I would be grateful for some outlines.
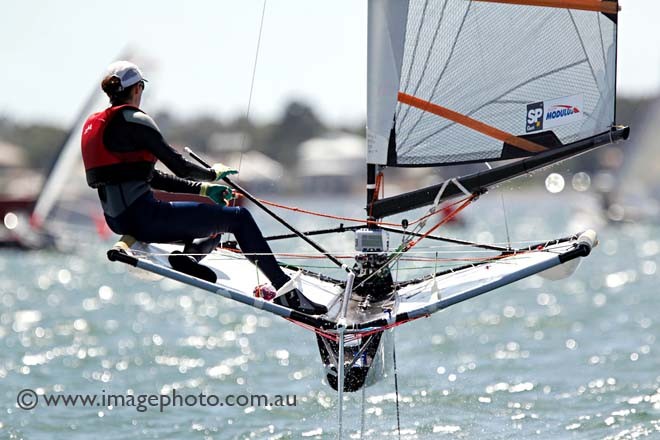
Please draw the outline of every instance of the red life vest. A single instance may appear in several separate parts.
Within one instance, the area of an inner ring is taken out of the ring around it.
[[[109,150],[103,140],[105,130],[108,124],[116,114],[125,108],[139,109],[129,105],[112,106],[101,112],[95,113],[88,118],[83,127],[81,147],[88,185],[94,188],[104,184],[120,183],[133,180],[150,180],[157,158],[150,152],[137,146],[133,150],[119,152]]]

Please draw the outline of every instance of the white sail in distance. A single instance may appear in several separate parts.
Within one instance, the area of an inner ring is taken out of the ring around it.
[[[38,227],[42,226],[65,191],[78,191],[82,188],[86,190],[86,186],[83,186],[84,176],[80,174],[80,181],[75,189],[71,188],[72,176],[78,175],[82,169],[82,158],[80,152],[80,144],[83,125],[87,116],[94,110],[102,108],[103,102],[107,100],[97,85],[77,116],[64,141],[48,175],[45,180],[31,216],[31,223]]]
[[[94,87],[75,118],[46,177],[31,216],[31,223],[36,227],[42,227],[57,206],[64,194],[74,201],[81,199],[84,193],[91,193],[85,181],[84,171],[80,149],[83,126],[88,116],[94,112],[101,110],[108,105],[108,98],[102,91],[100,85],[102,76],[95,81]],[[117,59],[136,60],[129,47],[121,52]],[[90,215],[86,211],[79,214]]]

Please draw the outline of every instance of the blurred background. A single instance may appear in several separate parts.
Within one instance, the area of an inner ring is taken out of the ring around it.
[[[258,0],[238,3],[221,1],[189,5],[148,1],[124,11],[114,11],[95,1],[71,1],[63,5],[34,1],[8,4],[0,20],[4,43],[0,49],[4,67],[0,72],[0,204],[3,217],[15,211],[30,212],[47,187],[51,188],[36,217],[48,216],[68,198],[82,217],[99,217],[94,203],[83,202],[94,195],[82,182],[81,167],[70,159],[66,168],[76,172],[78,179],[53,177],[60,184],[45,183],[67,143],[78,143],[78,125],[85,116],[108,105],[98,85],[107,64],[119,58],[129,58],[140,64],[149,81],[142,107],[156,119],[167,140],[179,148],[187,145],[208,158],[238,168],[249,189],[278,194],[325,191],[348,193],[361,192],[365,176],[363,162],[366,113],[366,2],[345,0],[331,3],[296,1],[266,5]],[[660,35],[652,20],[660,5],[650,1],[621,2],[617,120],[633,127],[631,140],[623,146],[613,146],[575,159],[555,168],[569,184],[566,189],[593,194],[599,206],[596,214],[610,221],[632,220],[657,215],[658,167],[652,159],[659,108],[656,96],[660,88],[660,56],[654,48],[660,44]],[[401,189],[436,183],[442,170],[392,170],[388,175],[389,195]],[[20,225],[13,215],[4,221],[5,227]],[[537,173],[536,179],[545,179],[548,173]]]
[[[0,246],[0,289],[0,436],[14,438],[52,438],[53,432],[64,432],[68,438],[87,438],[90,431],[116,426],[108,438],[131,438],[136,433],[153,438],[324,438],[337,400],[323,383],[312,335],[286,323],[166,281],[144,280],[106,262],[104,253],[116,237],[105,226],[95,192],[86,186],[78,148],[81,119],[107,105],[99,85],[107,64],[117,59],[134,59],[149,80],[141,107],[155,118],[167,140],[180,150],[186,145],[212,162],[217,160],[239,169],[239,182],[261,198],[345,216],[364,216],[366,92],[366,0],[274,1],[229,1],[109,3],[94,0],[58,2],[28,0],[4,4],[0,20]],[[546,239],[593,226],[601,232],[602,244],[572,279],[554,284],[534,279],[397,332],[398,340],[407,341],[401,355],[403,418],[409,437],[518,438],[630,438],[660,434],[660,379],[658,372],[657,266],[660,253],[659,225],[660,171],[656,143],[660,128],[660,1],[620,0],[617,123],[631,125],[631,140],[592,152],[501,186],[449,226],[448,235],[484,242]],[[20,412],[14,405],[16,390],[30,386],[48,391],[96,392],[103,386],[120,393],[147,384],[156,392],[179,387],[227,392],[290,392],[304,396],[299,409],[282,412],[189,410],[163,416],[122,411]],[[391,382],[372,392],[368,407],[372,438],[395,434]],[[458,170],[388,170],[385,195],[437,183]],[[338,226],[330,222],[283,213],[286,218],[303,229]],[[266,234],[282,232],[265,216],[253,211]],[[351,248],[351,237],[323,243],[339,252]],[[278,251],[301,250],[278,244]],[[355,398],[348,409],[359,411]],[[427,410],[442,407],[442,416]]]

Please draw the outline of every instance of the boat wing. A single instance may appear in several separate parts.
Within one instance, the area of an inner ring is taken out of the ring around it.
[[[377,314],[372,310],[361,320],[354,318],[344,323],[348,331],[375,331],[427,316],[451,306],[536,274],[552,279],[564,278],[576,270],[580,258],[588,255],[597,242],[595,233],[590,231],[585,233],[528,248],[507,253],[464,267],[397,284],[397,299],[394,307],[390,304]],[[218,295],[321,330],[333,330],[339,328],[342,297],[345,285],[341,281],[293,268],[283,268],[308,298],[328,307],[328,314],[320,316],[310,316],[253,296],[253,290],[257,285],[267,282],[265,275],[241,253],[233,250],[217,249],[202,260],[202,264],[212,269],[217,275],[218,280],[214,283],[174,270],[169,263],[168,257],[173,251],[181,250],[182,246],[167,244],[128,243],[121,241],[107,253],[110,260],[122,262],[146,271],[190,285]]]
[[[271,313],[319,328],[333,328],[337,324],[323,316],[312,316],[301,313],[254,296],[253,291],[258,285],[268,283],[268,279],[258,267],[247,259],[242,253],[228,249],[217,249],[201,260],[201,264],[213,270],[217,276],[217,281],[213,283],[173,269],[167,258],[175,251],[181,251],[184,246],[173,244],[148,244],[123,237],[108,253],[108,258],[112,261],[122,262],[142,270],[168,278]],[[333,316],[340,307],[339,300],[343,291],[342,282],[327,279],[321,275],[290,268],[282,268],[311,301],[327,306],[329,310],[328,314]]]
[[[568,277],[577,269],[580,257],[588,255],[592,245],[578,241],[577,237],[572,240],[538,249],[524,251],[486,261],[474,266],[429,277],[414,283],[406,284],[399,289],[400,303],[398,309],[397,320],[414,319],[421,316],[426,316],[451,306],[536,274],[552,280]]]

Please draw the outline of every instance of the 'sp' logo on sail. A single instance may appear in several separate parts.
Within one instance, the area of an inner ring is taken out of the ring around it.
[[[527,117],[526,132],[528,133],[536,131],[543,130],[544,108],[544,102],[536,102],[538,103],[528,104],[527,107]]]

